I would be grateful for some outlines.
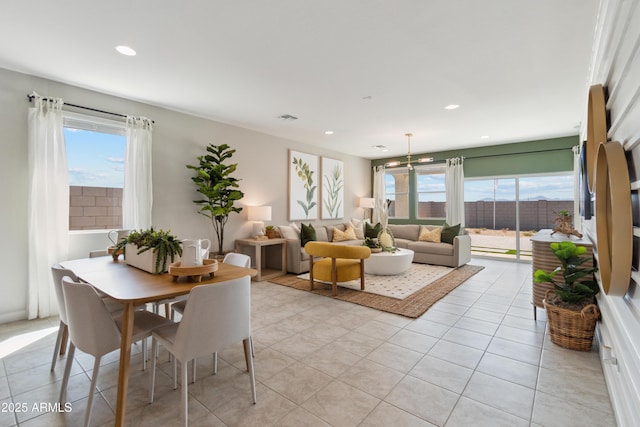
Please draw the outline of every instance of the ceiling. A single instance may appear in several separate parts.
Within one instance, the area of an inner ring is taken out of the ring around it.
[[[407,154],[406,132],[412,132],[411,149],[416,153],[507,143],[577,134],[585,112],[598,0],[442,0],[236,0],[116,0],[97,2],[82,0],[1,1],[0,10],[0,67],[155,105],[370,159]],[[127,45],[138,51],[135,57],[122,56],[113,49],[117,45]],[[388,153],[374,148],[376,144],[387,146]],[[277,117],[288,114],[299,119],[285,120]],[[444,110],[450,104],[461,106],[455,110]]]

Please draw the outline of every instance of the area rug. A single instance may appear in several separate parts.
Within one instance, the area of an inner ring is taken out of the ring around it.
[[[381,295],[345,288],[338,286],[338,294],[335,298],[341,300],[365,306],[379,310],[397,314],[412,318],[419,317],[434,304],[468,279],[483,269],[485,267],[466,264],[453,270],[420,289],[404,299],[399,299]],[[309,291],[309,280],[300,278],[295,275],[286,275],[269,280],[270,282],[302,290]],[[331,285],[315,282],[313,293],[332,298]],[[412,264],[413,267],[422,264]],[[366,281],[365,287],[369,285]]]
[[[404,299],[421,289],[454,270],[450,267],[415,263],[404,273],[396,275],[383,275],[365,274],[365,288],[364,292],[376,294],[398,299]],[[347,288],[360,291],[360,279],[339,283],[339,287]],[[308,280],[309,278],[309,272],[298,276],[298,278]],[[322,283],[331,283],[326,281]]]

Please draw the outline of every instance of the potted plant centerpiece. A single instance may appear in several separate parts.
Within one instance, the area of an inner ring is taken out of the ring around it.
[[[182,255],[182,250],[181,241],[174,236],[170,234],[170,230],[156,230],[152,227],[145,230],[137,230],[133,231],[125,238],[121,239],[115,247],[113,254],[114,260],[117,260],[120,253],[124,253],[126,263],[151,273],[160,274],[166,272],[170,262],[174,262],[174,259]]]
[[[543,282],[553,284],[555,288],[547,291],[546,297],[543,301],[546,310],[551,340],[556,344],[566,348],[584,351],[590,351],[596,323],[599,317],[599,311],[595,303],[595,297],[599,291],[599,287],[594,278],[594,273],[598,268],[582,266],[591,259],[583,255],[588,251],[585,246],[578,246],[570,241],[549,244],[552,251],[562,264],[549,273],[537,269],[534,274],[534,282],[539,283]],[[556,280],[555,276],[562,271],[563,280]]]
[[[382,248],[378,242],[378,238],[365,237],[363,244],[365,246],[369,247],[371,251],[371,253],[377,253],[382,251]]]

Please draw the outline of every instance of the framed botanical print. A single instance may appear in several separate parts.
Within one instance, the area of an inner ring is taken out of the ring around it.
[[[334,219],[343,218],[344,214],[344,162],[326,157],[322,157],[322,170],[321,193],[321,219]]]
[[[289,210],[289,220],[313,220],[318,218],[318,198],[319,190],[318,183],[319,171],[318,156],[300,152],[289,150],[289,193],[288,198]]]

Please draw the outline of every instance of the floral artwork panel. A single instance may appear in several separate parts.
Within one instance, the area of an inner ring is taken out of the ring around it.
[[[322,219],[338,219],[344,217],[344,162],[326,157],[322,157],[322,162],[321,209],[321,215]]]
[[[319,205],[319,181],[320,177],[318,156],[300,152],[289,150],[289,220],[313,220],[318,219]]]

